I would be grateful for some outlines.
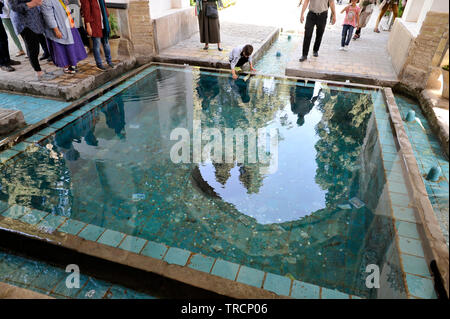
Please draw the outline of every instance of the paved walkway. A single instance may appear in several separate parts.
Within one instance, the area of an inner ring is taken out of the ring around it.
[[[311,44],[308,60],[301,62],[298,61],[301,56],[302,43],[293,55],[291,61],[287,64],[286,75],[299,76],[332,80],[348,80],[355,82],[385,86],[392,86],[396,84],[398,80],[389,55],[387,49],[387,44],[389,36],[389,32],[385,31],[378,33],[373,32],[376,19],[378,15],[378,10],[375,10],[367,27],[362,30],[361,38],[355,41],[351,41],[348,51],[339,51],[341,38],[343,14],[338,13],[342,10],[343,6],[337,6],[338,15],[338,20],[335,25],[328,25],[324,35],[318,58],[312,57],[312,51],[313,41]]]
[[[318,78],[332,80],[346,80],[362,82],[368,84],[393,85],[398,81],[387,50],[387,44],[389,32],[374,33],[373,29],[379,10],[375,9],[367,27],[363,31],[360,39],[351,43],[349,52],[343,52],[339,51],[344,14],[339,13],[346,6],[348,1],[344,1],[344,5],[337,5],[337,23],[333,26],[328,24],[322,43],[319,58],[312,58],[302,63],[298,61],[301,55],[302,43],[292,55],[290,61],[287,65],[286,75],[304,77]],[[237,2],[237,4],[221,12],[221,21],[232,22],[244,21],[249,24],[262,25],[268,25],[281,28],[285,31],[293,31],[299,34],[301,43],[303,41],[304,25],[300,24],[300,15],[301,9],[298,5],[299,0],[285,0],[274,2],[270,0],[246,0]],[[310,53],[312,56],[312,44]]]
[[[229,53],[236,46],[244,44],[252,44],[255,49],[254,56],[257,58],[265,51],[276,38],[279,32],[278,28],[271,26],[261,26],[231,23],[221,21],[221,33],[223,52],[217,51],[217,45],[213,44],[209,45],[209,50],[203,50],[203,44],[200,43],[199,33],[196,33],[188,39],[162,51],[156,59],[159,62],[188,64],[200,66],[211,67],[225,68],[229,67]]]

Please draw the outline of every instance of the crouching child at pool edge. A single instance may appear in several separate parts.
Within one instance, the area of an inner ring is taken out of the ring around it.
[[[233,49],[230,53],[229,60],[231,65],[232,75],[234,80],[238,78],[237,72],[241,71],[243,66],[248,62],[250,66],[250,71],[256,72],[253,66],[252,55],[254,49],[252,45],[245,45],[239,46]]]

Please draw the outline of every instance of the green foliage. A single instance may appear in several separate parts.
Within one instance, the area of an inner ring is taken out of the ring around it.
[[[441,67],[443,68],[442,69],[446,71],[449,71],[449,65],[445,65]]]
[[[120,38],[120,34],[118,20],[116,15],[111,13],[109,16],[108,21],[109,19],[110,29],[111,29],[110,36],[111,39],[115,39]]]

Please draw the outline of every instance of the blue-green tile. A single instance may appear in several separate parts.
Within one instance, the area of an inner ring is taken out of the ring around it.
[[[291,297],[299,299],[319,299],[320,297],[320,287],[315,285],[294,280],[293,284],[292,289]]]
[[[420,239],[420,236],[417,229],[417,225],[414,223],[407,222],[403,221],[396,221],[396,227],[399,235],[405,237],[407,237],[415,239]]]
[[[65,217],[49,214],[38,224],[38,228],[42,228],[46,231],[48,231],[52,232],[62,224],[66,219]]]
[[[434,287],[434,282],[430,279],[417,276],[408,274],[406,274],[406,280],[410,294],[416,297],[427,299],[436,299],[437,297]]]
[[[149,241],[144,248],[141,253],[143,255],[158,259],[162,259],[166,252],[167,252],[168,248],[166,245],[160,243],[152,242],[154,241]]]
[[[248,285],[253,286],[260,288],[262,287],[262,285],[264,277],[264,272],[260,270],[255,269],[244,266],[241,266],[238,276],[237,281]]]
[[[0,200],[0,214],[4,213],[9,207],[9,204]]]
[[[211,272],[211,274],[234,281],[236,278],[237,273],[239,268],[239,265],[235,263],[229,262],[221,259],[217,259],[215,263]]]
[[[89,240],[93,241],[97,241],[97,240],[100,236],[105,230],[105,228],[90,224],[89,224],[77,235],[80,237]]]
[[[24,151],[31,146],[31,144],[23,142],[22,142],[18,144],[17,144],[12,147],[12,149],[18,151],[18,152],[22,152]]]
[[[144,246],[146,242],[144,239],[132,236],[127,235],[127,236],[120,245],[119,248],[135,253],[139,253],[142,249]]]
[[[209,257],[198,254],[194,254],[191,258],[188,267],[204,272],[209,273],[211,270],[212,266],[214,262],[214,258]]]
[[[430,272],[428,268],[426,260],[424,258],[401,254],[401,255],[403,266],[404,271],[408,273],[416,275],[429,277],[430,276]]]
[[[185,265],[191,253],[188,251],[183,249],[172,247],[167,251],[167,252],[164,258],[164,261],[168,262],[170,264],[175,264],[183,266]]]
[[[96,241],[99,243],[114,247],[117,247],[120,243],[124,237],[125,235],[122,233],[108,229],[100,236],[100,238]]]
[[[74,235],[78,234],[80,231],[86,224],[82,222],[70,219],[67,219],[65,223],[58,228],[58,231],[63,232]]]
[[[112,285],[113,284],[109,283],[99,280],[90,277],[87,282],[86,284],[81,290],[77,297],[77,298],[82,299],[102,299],[105,295],[108,290]]]
[[[12,206],[2,214],[3,216],[8,217],[14,219],[18,219],[27,214],[31,212],[31,209],[29,208],[18,205],[14,205]]]
[[[32,210],[31,212],[21,217],[20,220],[29,224],[34,225],[40,222],[44,217],[48,215],[48,213],[46,212],[41,211],[37,210]]]
[[[5,151],[1,151],[0,154],[0,163],[3,163],[7,161],[18,154],[19,152],[15,150],[7,150]]]
[[[424,252],[421,241],[415,239],[399,236],[399,246],[402,253],[410,254],[415,256],[424,257]]]
[[[67,272],[67,276],[63,277],[62,279],[56,286],[53,290],[53,293],[67,297],[72,298],[76,298],[86,283],[88,279],[88,277],[82,274],[80,274],[79,279],[79,288],[74,287],[72,288],[68,288],[66,282],[68,276],[72,274]]]
[[[291,279],[290,279],[286,277],[270,273],[267,273],[266,278],[264,284],[264,289],[275,293],[279,295],[282,295],[289,296],[290,289],[291,283]]]
[[[393,214],[396,220],[408,221],[409,222],[415,223],[416,221],[415,213],[413,208],[408,208],[402,207],[394,206],[392,207],[393,211]]]
[[[321,297],[323,299],[350,299],[350,297],[349,295],[339,291],[326,288],[322,288]]]

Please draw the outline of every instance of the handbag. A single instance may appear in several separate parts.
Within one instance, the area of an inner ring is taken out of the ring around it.
[[[213,19],[217,19],[219,17],[218,14],[218,10],[216,5],[214,4],[212,5],[207,5],[206,8],[206,17]]]

